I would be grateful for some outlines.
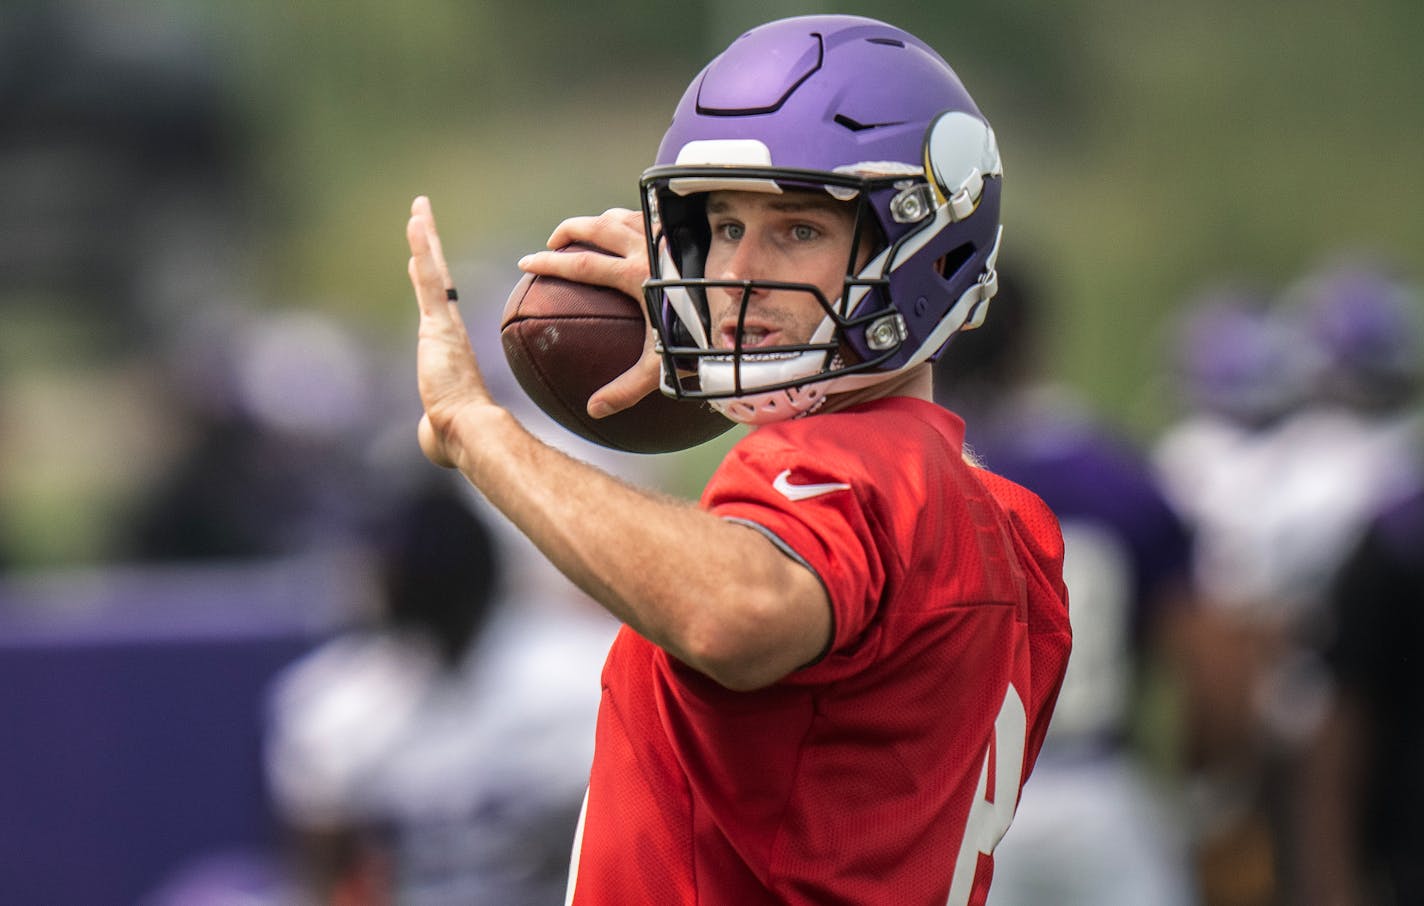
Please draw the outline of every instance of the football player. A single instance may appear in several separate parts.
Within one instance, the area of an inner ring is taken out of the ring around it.
[[[463,330],[428,199],[416,199],[408,226],[410,273],[419,304],[420,445],[434,463],[457,468],[564,572],[625,624],[606,659],[594,762],[573,856],[569,895],[572,904],[779,903],[983,904],[992,874],[992,851],[1008,826],[1046,729],[1071,646],[1059,529],[1053,514],[1031,493],[976,467],[962,454],[963,422],[933,402],[931,362],[954,333],[980,323],[995,289],[1002,169],[995,134],[953,71],[936,51],[905,31],[864,17],[812,16],[774,22],[746,32],[693,79],[642,185],[642,210],[567,220],[553,232],[550,249],[579,239],[616,254],[532,254],[523,269],[619,288],[646,299],[653,338],[641,363],[590,400],[591,415],[623,409],[656,388],[675,397],[709,401],[730,418],[756,426],[726,455],[696,506],[643,492],[540,444],[489,396]]]

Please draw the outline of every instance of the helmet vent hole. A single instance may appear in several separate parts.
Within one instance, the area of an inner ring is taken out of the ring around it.
[[[867,124],[859,122],[843,114],[838,114],[833,118],[836,123],[853,132],[858,132],[873,128],[877,124]]]
[[[885,45],[899,47],[903,48],[905,46],[904,42],[898,39],[883,37],[867,38],[868,43]]]

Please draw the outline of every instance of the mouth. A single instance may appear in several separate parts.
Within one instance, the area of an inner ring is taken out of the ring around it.
[[[781,332],[761,325],[745,324],[739,335],[735,323],[722,325],[719,334],[719,348],[730,350],[739,347],[744,350],[777,345],[775,341]]]

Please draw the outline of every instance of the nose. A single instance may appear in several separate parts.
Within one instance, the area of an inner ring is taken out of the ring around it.
[[[756,240],[748,233],[729,250],[729,254],[718,269],[717,279],[732,281],[746,281],[765,277],[765,257]],[[739,307],[749,304],[750,300],[765,295],[765,290],[749,289],[739,286],[730,286],[719,289],[727,304]]]
[[[748,231],[733,247],[730,254],[722,264],[718,279],[731,280],[743,280],[754,279],[757,275],[757,268],[760,257],[754,237]]]

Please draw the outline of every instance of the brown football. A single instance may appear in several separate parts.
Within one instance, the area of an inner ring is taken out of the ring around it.
[[[601,419],[590,418],[585,408],[590,395],[635,364],[644,347],[645,325],[640,302],[618,290],[551,277],[525,274],[513,289],[501,318],[501,341],[510,369],[529,398],[554,420],[581,437],[605,447],[635,453],[663,453],[686,449],[718,437],[734,424],[702,402],[669,398],[655,391],[630,408]]]

